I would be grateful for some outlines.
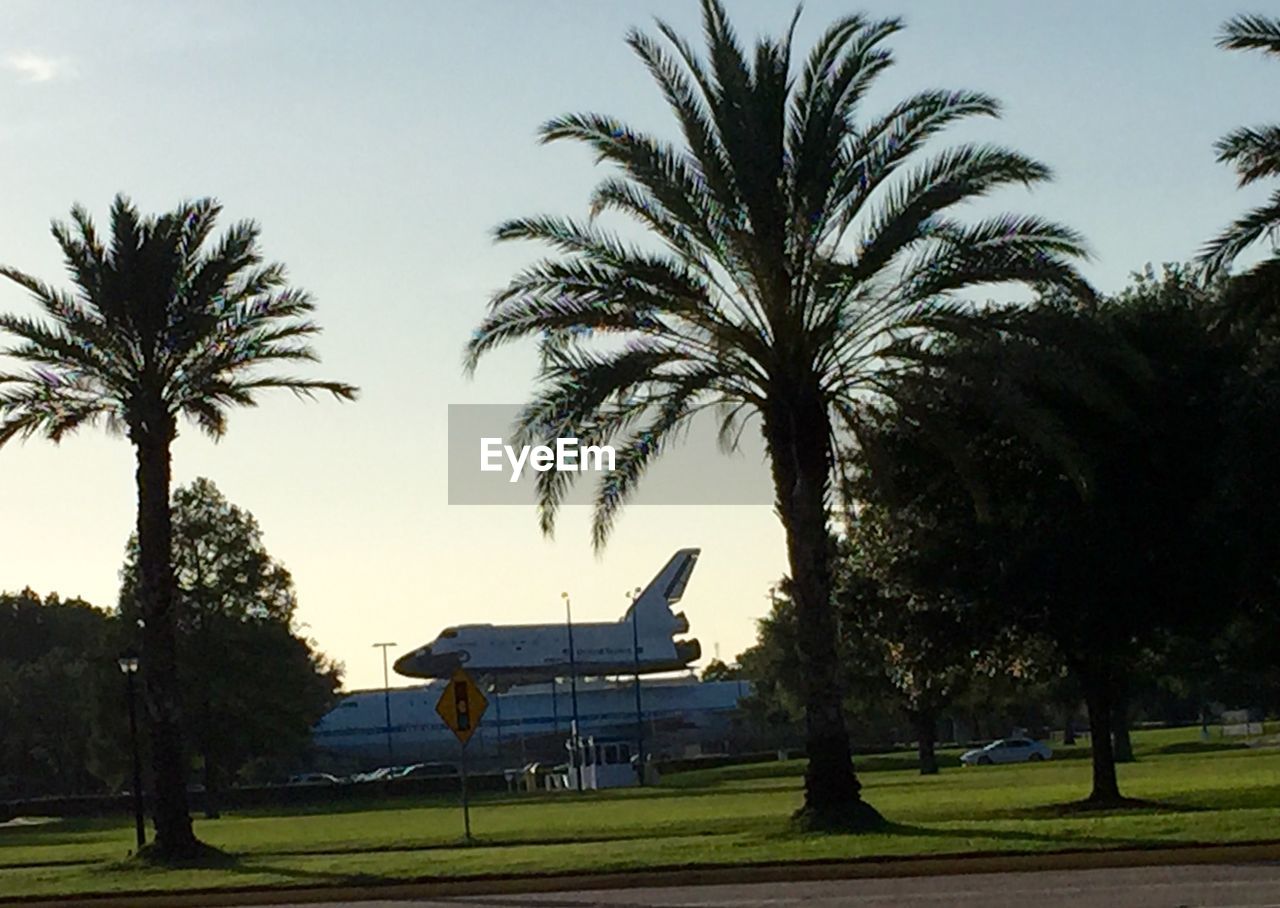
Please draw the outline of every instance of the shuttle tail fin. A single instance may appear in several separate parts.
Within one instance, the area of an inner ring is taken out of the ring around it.
[[[700,553],[700,548],[686,548],[676,552],[662,569],[637,597],[622,620],[631,621],[632,608],[637,610],[640,623],[657,620],[665,627],[675,620],[670,607],[681,600]],[[687,621],[683,631],[687,629]]]

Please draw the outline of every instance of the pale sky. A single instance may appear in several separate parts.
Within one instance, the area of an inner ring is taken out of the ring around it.
[[[519,403],[529,391],[534,359],[528,346],[491,357],[472,382],[461,376],[461,350],[492,292],[536,250],[492,245],[488,231],[506,217],[546,212],[581,215],[599,171],[582,149],[534,143],[538,123],[560,113],[594,109],[660,132],[670,130],[661,97],[622,41],[627,27],[661,15],[694,39],[699,35],[695,0],[488,2],[97,3],[7,0],[0,42],[0,261],[64,284],[48,222],[81,201],[103,221],[112,195],[125,190],[145,211],[162,211],[184,197],[217,196],[231,219],[251,216],[263,224],[264,250],[319,300],[321,374],[361,385],[359,402],[302,404],[283,394],[233,415],[226,440],[216,445],[186,427],[173,453],[176,482],[205,475],[260,521],[268,548],[296,577],[304,632],[346,665],[348,688],[382,684],[377,641],[397,641],[402,653],[455,623],[560,621],[566,589],[581,620],[616,619],[625,608],[624,591],[647,581],[677,547],[701,546],[704,553],[682,604],[705,653],[731,657],[751,643],[771,585],[785,570],[782,532],[769,507],[646,507],[627,512],[602,558],[592,555],[585,509],[566,512],[555,541],[541,539],[532,510],[447,505],[444,424],[448,403]],[[876,114],[914,90],[937,87],[985,90],[1006,102],[1005,116],[954,135],[1010,144],[1054,167],[1055,184],[999,196],[998,207],[1050,216],[1084,231],[1096,255],[1085,274],[1104,290],[1117,290],[1142,263],[1183,260],[1259,195],[1235,190],[1231,172],[1214,162],[1212,142],[1233,126],[1274,120],[1280,66],[1259,56],[1218,51],[1213,39],[1222,20],[1257,7],[1217,2],[857,2],[810,0],[796,37],[802,51],[833,17],[857,10],[907,17],[909,27],[892,42],[900,60],[865,103]],[[122,552],[134,520],[133,452],[125,441],[89,431],[56,447],[38,439],[0,449],[0,589],[36,588],[114,605]],[[743,37],[786,27],[791,4],[729,0]],[[0,309],[28,311],[22,291],[0,285]]]

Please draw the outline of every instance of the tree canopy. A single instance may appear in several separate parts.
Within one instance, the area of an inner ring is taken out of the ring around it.
[[[98,793],[122,779],[122,755],[127,745],[122,724],[123,696],[117,665],[119,629],[109,613],[77,598],[64,600],[54,593],[42,597],[28,588],[16,594],[0,593],[0,766],[0,797]]]
[[[1081,683],[1094,729],[1094,800],[1112,802],[1119,798],[1110,751],[1112,712],[1124,699],[1142,653],[1163,630],[1190,638],[1211,634],[1274,583],[1276,521],[1265,512],[1274,480],[1262,475],[1274,458],[1274,379],[1256,369],[1249,335],[1217,322],[1212,301],[1221,288],[1203,285],[1187,270],[1144,275],[1128,291],[1084,309],[1051,298],[1034,307],[990,313],[967,341],[939,348],[922,376],[906,377],[902,400],[912,399],[910,410],[881,415],[874,442],[891,481],[878,481],[874,469],[860,485],[860,495],[885,505],[896,540],[894,566],[917,590],[930,588],[975,604],[1000,623],[1049,640]],[[950,425],[959,446],[940,446],[932,427]],[[1003,406],[1015,391],[1023,406]]]
[[[253,762],[260,773],[297,764],[305,752],[313,725],[334,703],[342,668],[316,651],[295,629],[296,594],[288,570],[268,554],[254,515],[228,501],[211,480],[200,478],[173,491],[173,569],[177,585],[175,624],[178,633],[179,681],[184,715],[189,716],[189,749],[199,756],[209,797]],[[131,622],[137,614],[138,553],[136,537],[130,540],[121,577],[120,611]]]

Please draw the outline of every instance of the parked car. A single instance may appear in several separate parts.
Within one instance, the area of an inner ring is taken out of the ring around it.
[[[381,767],[371,771],[355,774],[350,777],[350,781],[354,783],[361,783],[379,781],[388,778],[393,771],[393,767]]]
[[[994,741],[984,747],[968,751],[960,757],[961,763],[968,766],[1026,762],[1038,762],[1052,758],[1052,750],[1047,744],[1026,738],[1007,738]]]
[[[454,776],[459,772],[457,766],[451,763],[433,762],[414,764],[404,768],[395,778],[434,778]]]
[[[300,774],[289,777],[285,784],[287,786],[302,786],[335,785],[341,784],[342,780],[328,773],[313,772]]]

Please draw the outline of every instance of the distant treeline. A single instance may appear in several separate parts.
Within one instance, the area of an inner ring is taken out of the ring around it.
[[[235,782],[265,782],[289,773],[305,760],[312,725],[333,705],[342,671],[293,630],[296,598],[289,572],[265,552],[254,516],[227,501],[208,479],[198,479],[173,495],[173,533],[179,690],[191,784],[204,787],[210,812],[216,811],[217,793]],[[79,599],[62,600],[55,592],[43,597],[31,590],[0,595],[0,800],[57,795],[108,794],[127,787],[130,763],[127,682],[118,662],[123,655],[138,652],[137,545],[130,539],[123,570],[119,606],[109,612]],[[137,704],[144,766],[150,766],[144,696],[137,676]]]

